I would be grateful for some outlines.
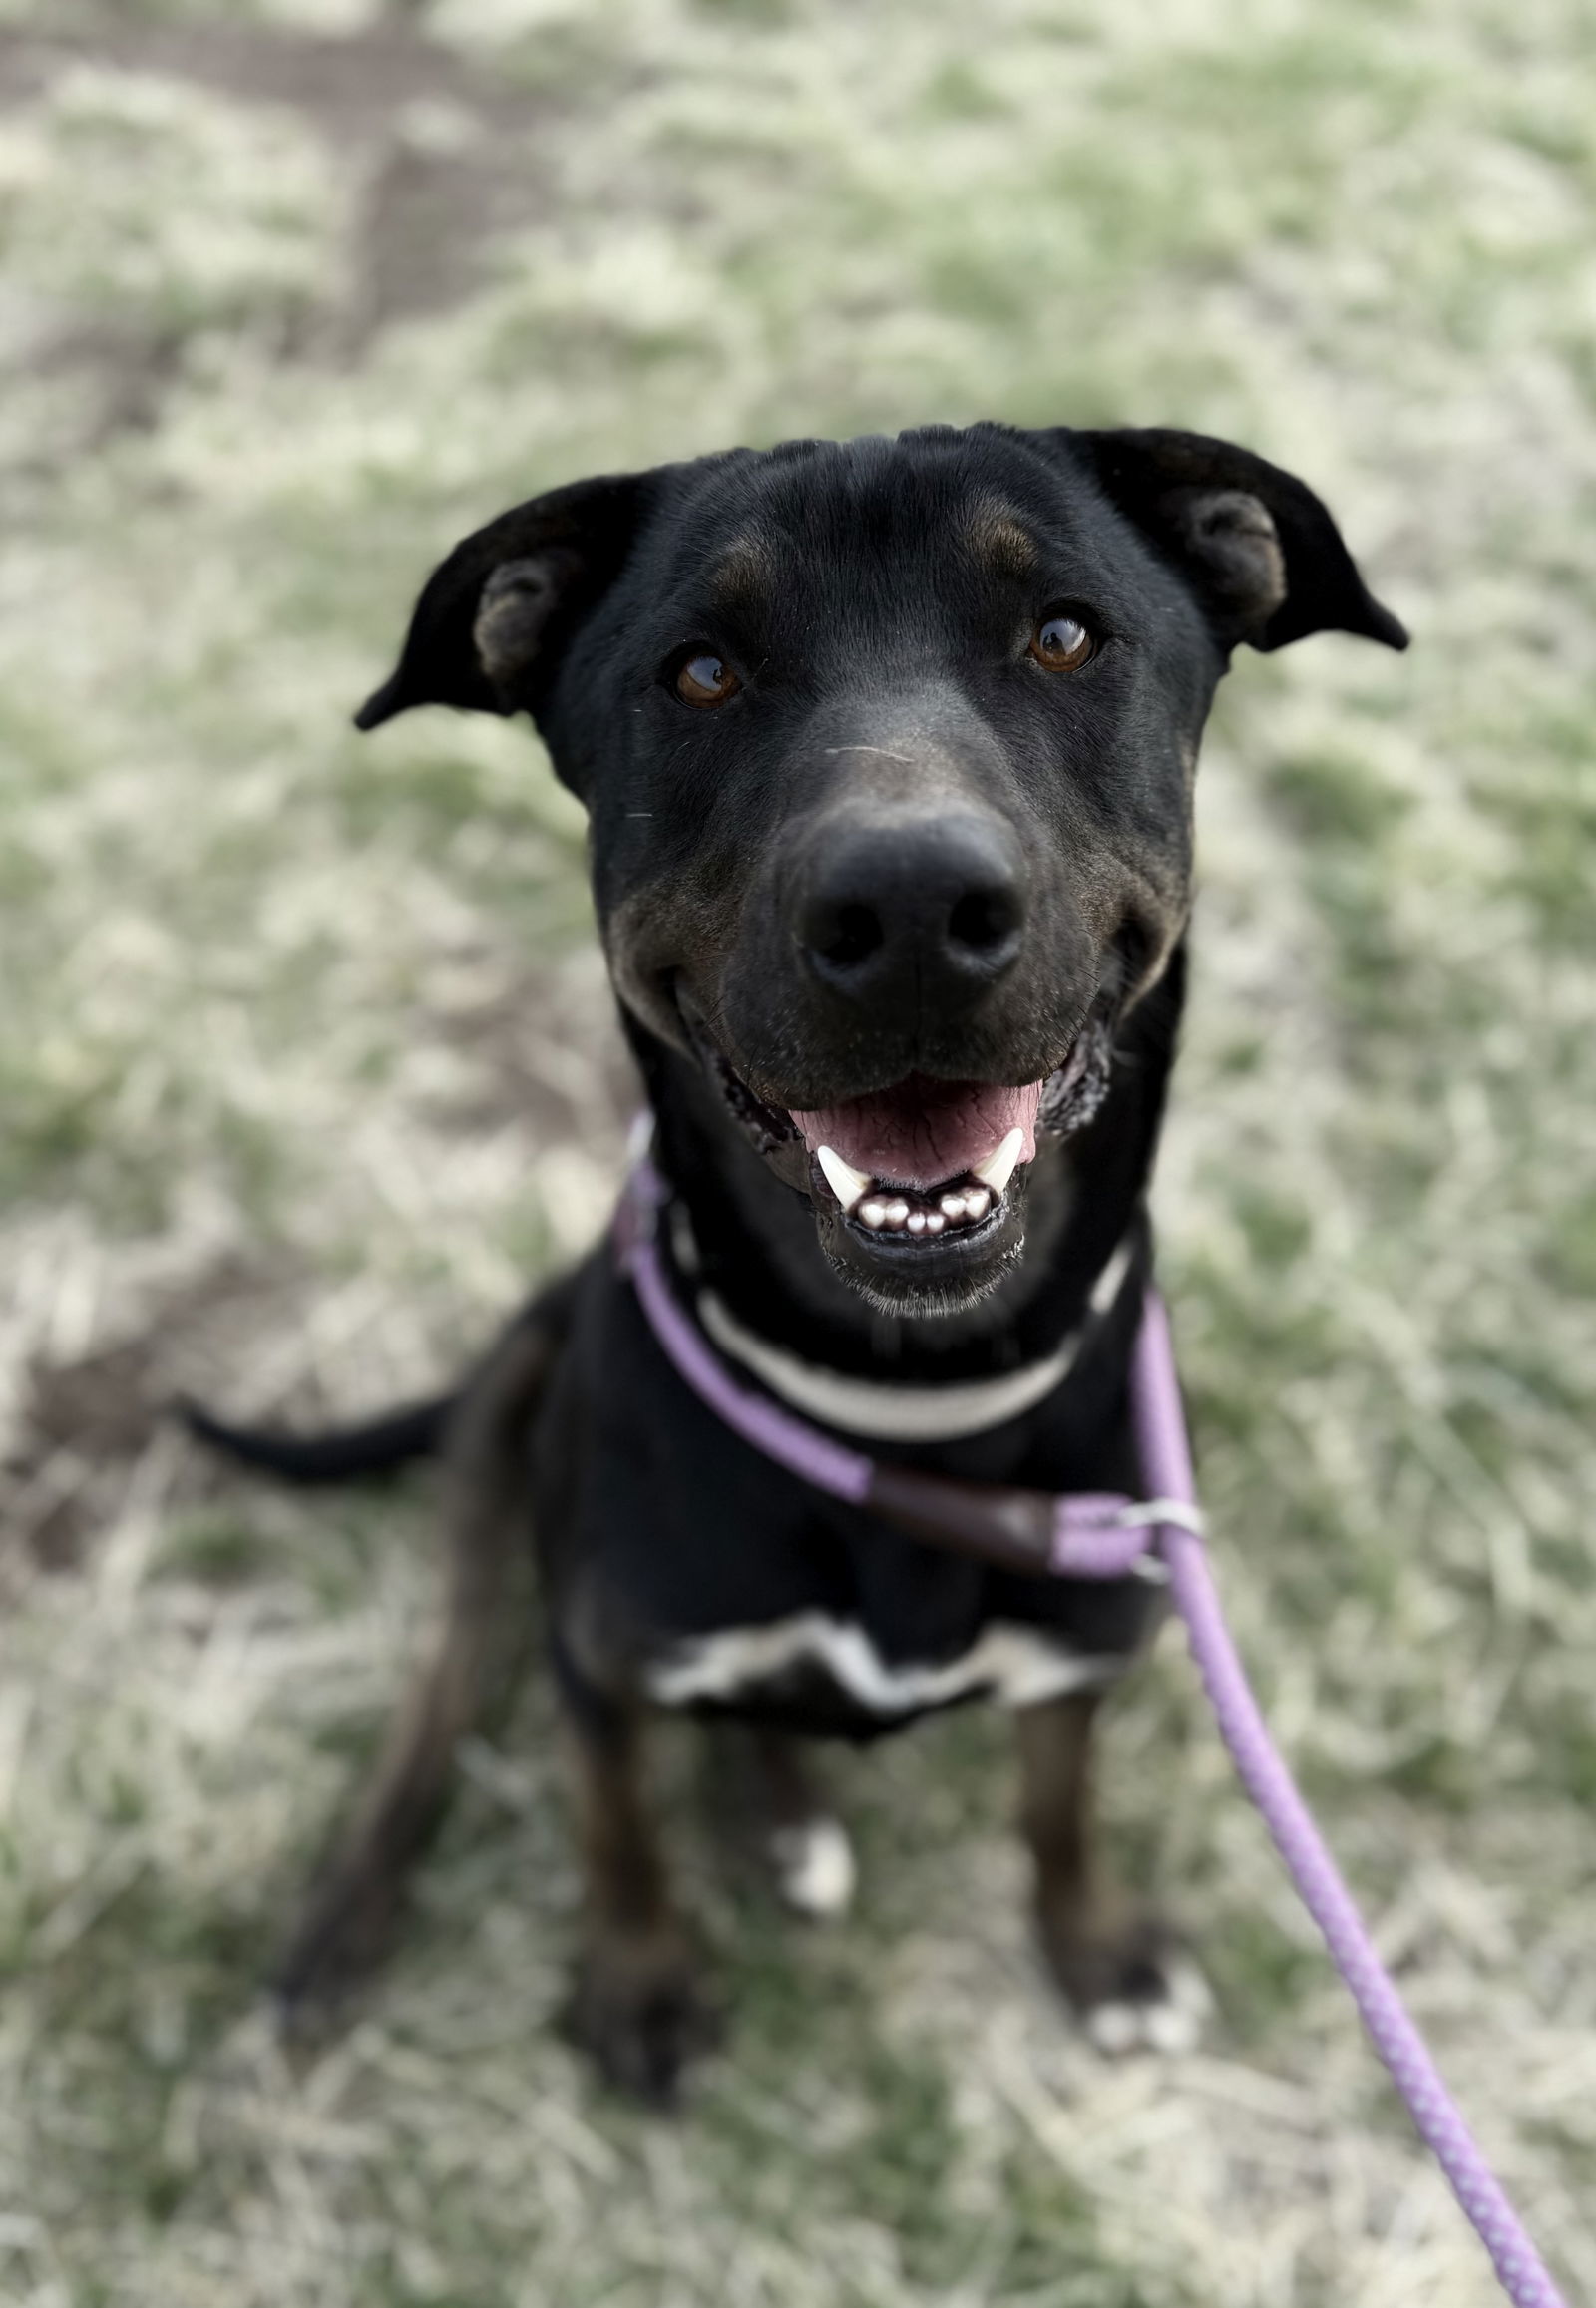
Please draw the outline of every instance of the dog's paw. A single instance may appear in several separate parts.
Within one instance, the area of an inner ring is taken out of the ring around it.
[[[1138,1918],[1116,1930],[1066,1938],[1056,1934],[1045,1936],[1045,1949],[1051,1971],[1091,2045],[1107,2057],[1120,2058],[1147,2051],[1174,2057],[1195,2051],[1212,2006],[1211,1992],[1194,1962],[1154,1918]]]
[[[824,1814],[773,1829],[768,1840],[769,1855],[780,1897],[794,1912],[815,1921],[831,1920],[846,1914],[852,1904],[858,1876],[852,1842],[840,1820]]]
[[[566,2034],[594,2059],[603,2079],[614,2088],[656,2110],[667,2111],[677,2106],[690,2067],[719,2042],[721,2031],[720,2017],[703,1994],[692,1957],[683,1943],[673,1939],[637,1945],[619,1940],[589,1948],[581,1961],[566,2014]]]
[[[1081,2014],[1085,2031],[1094,2048],[1108,2057],[1118,2058],[1145,2051],[1176,2057],[1196,2051],[1213,2002],[1206,1981],[1191,1959],[1174,1954],[1139,1974],[1131,1985],[1141,1992],[1099,2002]]]

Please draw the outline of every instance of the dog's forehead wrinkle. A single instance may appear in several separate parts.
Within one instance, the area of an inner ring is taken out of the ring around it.
[[[974,556],[998,574],[1026,577],[1036,569],[1041,550],[1037,540],[1026,525],[1024,516],[1011,504],[997,496],[977,496],[964,513],[964,537]]]
[[[1036,549],[1028,524],[1061,512],[1073,493],[1061,471],[1027,451],[1019,439],[991,428],[945,428],[844,442],[787,445],[704,473],[703,512],[713,525],[737,525],[719,544],[722,551],[750,527],[768,547],[774,532],[809,551],[839,534],[854,549],[895,536],[901,529],[955,534],[996,554],[1027,559]]]
[[[710,593],[716,605],[731,610],[755,605],[777,583],[780,574],[780,554],[775,540],[764,528],[756,526],[740,532],[720,549],[709,577]]]

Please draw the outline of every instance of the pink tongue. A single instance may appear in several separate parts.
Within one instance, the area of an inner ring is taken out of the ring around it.
[[[1015,1126],[1024,1131],[1019,1160],[1026,1163],[1035,1155],[1034,1133],[1042,1086],[1039,1082],[1016,1088],[967,1083],[951,1083],[913,1077],[891,1090],[848,1101],[832,1108],[791,1113],[811,1153],[824,1143],[874,1180],[925,1189],[955,1178],[988,1158]]]

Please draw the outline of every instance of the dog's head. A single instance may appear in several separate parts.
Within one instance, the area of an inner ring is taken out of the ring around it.
[[[765,1162],[808,1200],[834,1266],[876,1305],[910,1313],[973,1304],[1017,1256],[1037,1134],[1078,1129],[1104,1098],[1118,1022],[1158,979],[1184,928],[1191,888],[1191,778],[1216,679],[1240,640],[1266,650],[1325,627],[1404,646],[1403,628],[1368,593],[1326,509],[1304,485],[1242,449],[1169,431],[1027,432],[985,425],[840,444],[805,442],[567,486],[508,513],[457,547],[423,590],[397,670],[357,716],[363,728],[422,702],[534,715],[558,769],[590,811],[596,900],[614,984],[636,1023],[703,1069]]]

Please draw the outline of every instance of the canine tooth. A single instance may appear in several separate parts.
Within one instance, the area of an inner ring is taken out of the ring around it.
[[[986,1216],[991,1205],[992,1195],[984,1188],[978,1188],[968,1192],[964,1199],[966,1211],[971,1221],[978,1221]]]
[[[944,1230],[947,1220],[941,1211],[927,1214],[925,1221],[925,1229],[928,1234],[935,1235]]]
[[[903,1229],[909,1216],[909,1207],[906,1201],[896,1199],[885,1206],[885,1217],[889,1225],[896,1229]]]
[[[907,1219],[907,1230],[916,1235],[924,1234],[928,1223],[927,1214],[922,1211],[916,1210],[910,1212]]]
[[[870,1176],[855,1169],[830,1147],[822,1144],[816,1151],[816,1160],[843,1209],[851,1211],[873,1184]]]
[[[965,1218],[967,1211],[966,1199],[964,1195],[951,1193],[943,1196],[940,1202],[940,1209],[945,1221],[957,1222]]]
[[[1008,1132],[994,1153],[983,1163],[975,1166],[975,1175],[998,1195],[1002,1193],[1009,1181],[1017,1164],[1023,1137],[1023,1130],[1017,1126]]]
[[[887,1213],[885,1204],[878,1198],[869,1198],[861,1202],[854,1214],[865,1226],[878,1231],[885,1223]]]

